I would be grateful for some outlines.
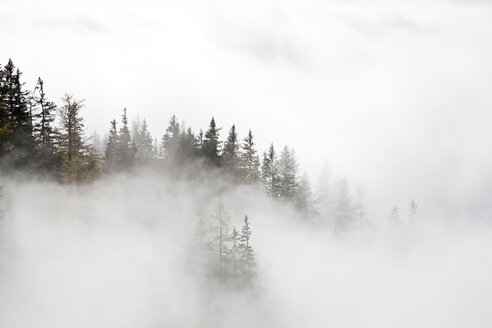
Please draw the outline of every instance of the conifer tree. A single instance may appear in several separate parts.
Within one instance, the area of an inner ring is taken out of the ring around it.
[[[79,183],[93,177],[97,167],[97,162],[89,144],[88,144],[83,131],[84,126],[81,111],[83,107],[83,100],[77,100],[71,95],[65,95],[62,99],[63,105],[59,110],[60,128],[60,132],[58,136],[58,141],[63,160],[62,171],[62,177],[64,181]]]
[[[261,175],[263,183],[265,186],[268,196],[273,199],[278,199],[280,196],[281,185],[278,167],[278,162],[276,152],[272,143],[269,148],[267,153],[265,152],[263,156],[263,161],[261,169]]]
[[[237,172],[239,160],[239,147],[235,125],[233,125],[230,130],[227,138],[224,144],[224,147],[222,155],[223,165],[229,173],[233,174],[235,176]]]
[[[287,146],[285,146],[280,156],[279,163],[279,172],[281,188],[280,191],[280,197],[285,200],[294,200],[296,193],[298,184],[297,181],[297,169],[298,165],[293,152],[291,152]]]
[[[117,166],[117,142],[118,136],[116,119],[110,122],[111,126],[109,133],[105,153],[105,159],[106,167],[107,171],[114,171]]]
[[[413,200],[412,200],[409,205],[408,210],[409,218],[412,223],[416,220],[415,219],[417,213],[418,207],[417,203]]]
[[[312,195],[310,186],[308,178],[306,173],[304,173],[301,179],[296,191],[295,204],[297,208],[306,218],[310,215],[312,203]]]
[[[45,170],[53,170],[57,165],[57,159],[55,147],[56,133],[53,124],[57,108],[54,103],[47,100],[44,90],[44,81],[39,77],[32,98],[32,110],[35,110],[32,114],[35,123],[33,126],[35,135],[36,135],[39,151],[37,157],[38,167]]]
[[[224,278],[226,274],[227,264],[228,261],[227,256],[228,252],[227,245],[229,241],[230,232],[229,223],[230,219],[230,215],[228,211],[220,204],[216,209],[212,217],[214,224],[214,240],[212,241],[212,245],[217,255],[217,274],[220,279]]]
[[[256,151],[255,146],[253,135],[251,129],[250,129],[241,146],[240,162],[241,168],[242,178],[244,182],[250,183],[254,183],[258,181],[260,177],[259,166],[260,168],[259,158]]]
[[[148,128],[146,120],[144,119],[137,134],[138,138],[136,142],[137,152],[137,156],[138,160],[142,163],[148,163],[154,158],[153,149],[153,139]]]
[[[245,214],[244,220],[244,224],[241,230],[240,238],[240,251],[241,255],[240,262],[240,267],[242,276],[247,282],[253,277],[255,270],[255,265],[254,252],[250,244],[251,232],[248,216]]]
[[[162,155],[164,159],[166,164],[171,166],[178,163],[178,158],[180,154],[180,144],[179,140],[180,136],[180,126],[177,120],[176,115],[173,115],[170,120],[168,126],[164,135],[162,138]]]
[[[7,105],[8,96],[7,92],[8,90],[5,78],[6,74],[4,70],[0,64],[0,159],[4,159],[7,153],[11,150],[12,146],[12,132],[10,122],[10,117]]]
[[[8,134],[10,147],[8,163],[13,168],[20,168],[22,169],[32,167],[33,161],[32,157],[35,144],[33,133],[32,118],[28,106],[29,92],[23,90],[23,84],[20,80],[21,74],[20,70],[13,64],[12,60],[10,60],[3,70],[3,98],[5,114],[2,116],[8,115],[8,125],[10,130]]]
[[[130,132],[128,126],[127,109],[124,107],[122,117],[122,125],[119,131],[116,144],[117,156],[117,165],[118,169],[125,170],[132,168],[134,163],[135,159],[136,148],[134,143],[132,142]]]
[[[350,195],[348,182],[346,178],[342,178],[337,184],[334,207],[335,231],[347,230],[353,227],[353,208],[352,201]]]
[[[206,161],[211,165],[216,166],[220,166],[220,146],[221,142],[219,140],[219,133],[222,128],[217,128],[214,118],[212,116],[208,129],[205,133],[203,141],[202,149],[202,153]]]

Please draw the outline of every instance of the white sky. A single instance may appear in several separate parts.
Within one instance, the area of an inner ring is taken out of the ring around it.
[[[487,192],[492,191],[491,166],[492,128],[492,1],[409,1],[313,1],[270,1],[266,0],[232,1],[150,1],[0,0],[0,63],[4,65],[10,56],[21,69],[28,86],[33,86],[38,75],[44,79],[48,96],[57,102],[66,91],[86,100],[85,116],[88,129],[104,134],[113,118],[120,116],[122,108],[126,106],[131,117],[138,114],[148,120],[154,136],[160,138],[173,112],[196,130],[206,127],[211,116],[215,116],[224,137],[232,124],[236,124],[242,136],[252,127],[261,151],[272,141],[279,146],[287,144],[295,148],[304,169],[315,173],[327,159],[334,173],[365,184],[372,199],[389,209],[393,204],[402,205],[413,197],[425,205],[448,206],[451,202],[467,212],[471,207],[478,212],[488,208]]]

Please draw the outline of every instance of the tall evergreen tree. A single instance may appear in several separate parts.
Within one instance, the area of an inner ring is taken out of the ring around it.
[[[132,142],[130,132],[128,125],[127,111],[124,107],[122,117],[122,125],[119,132],[116,144],[117,154],[118,168],[124,170],[132,168],[134,164],[135,159],[136,149],[135,144]]]
[[[261,175],[263,183],[265,186],[268,196],[273,199],[277,199],[280,197],[281,185],[280,175],[279,174],[278,161],[274,146],[271,144],[267,152],[264,153],[263,157],[263,161],[261,169]]]
[[[148,163],[154,158],[153,149],[153,139],[149,130],[146,120],[144,119],[137,134],[138,138],[138,144],[136,141],[137,152],[137,156],[138,160],[142,163]]]
[[[28,104],[29,92],[23,90],[23,84],[20,79],[22,73],[15,66],[11,59],[3,70],[3,96],[4,108],[8,116],[9,128],[11,132],[9,134],[10,143],[9,160],[10,167],[23,169],[32,167],[34,163],[32,157],[35,144],[33,133],[32,118],[30,113]]]
[[[170,120],[168,126],[164,135],[162,138],[162,145],[161,143],[162,151],[162,155],[164,159],[166,164],[171,166],[179,162],[180,150],[180,126],[177,120],[176,115],[173,115]]]
[[[298,210],[307,218],[309,217],[312,211],[312,194],[308,178],[306,173],[304,173],[298,185],[296,192],[295,203]]]
[[[220,146],[221,142],[219,140],[219,133],[222,128],[217,128],[214,118],[212,116],[208,129],[205,133],[204,140],[203,138],[202,152],[205,159],[208,163],[214,166],[219,166],[221,157],[220,156]]]
[[[249,223],[248,215],[245,215],[244,220],[244,224],[241,230],[240,239],[240,251],[241,253],[240,266],[243,279],[247,281],[251,280],[255,272],[255,266],[254,252],[250,244],[251,235],[251,231]]]
[[[117,142],[118,138],[117,125],[116,120],[112,120],[110,123],[111,127],[109,133],[105,153],[105,158],[106,168],[108,172],[116,170],[118,158],[117,157]]]
[[[12,147],[12,133],[10,121],[10,115],[9,110],[7,105],[8,97],[8,89],[6,81],[6,73],[3,67],[0,66],[0,160],[5,158],[5,157]]]
[[[259,166],[260,168],[259,158],[256,151],[255,146],[253,135],[251,129],[250,129],[241,146],[241,152],[240,156],[241,170],[243,181],[250,183],[254,183],[258,181],[260,177]]]
[[[32,110],[31,114],[35,122],[33,126],[39,149],[37,156],[38,168],[49,171],[54,170],[57,166],[57,162],[58,158],[56,152],[55,146],[56,134],[55,128],[53,125],[57,108],[54,102],[51,102],[47,100],[44,90],[44,81],[39,77],[32,98]]]
[[[223,165],[229,172],[235,176],[237,173],[239,161],[239,145],[235,125],[233,125],[230,130],[227,138],[224,144],[224,147],[222,155]]]
[[[279,164],[279,172],[281,188],[280,193],[280,198],[287,200],[294,200],[295,198],[298,184],[297,179],[297,169],[298,165],[293,152],[292,153],[286,145],[280,155]]]
[[[84,135],[84,130],[83,118],[80,111],[83,107],[83,100],[77,100],[71,95],[65,95],[62,99],[63,105],[59,110],[60,128],[60,132],[58,136],[60,149],[63,158],[62,175],[63,180],[67,182],[72,182],[79,183],[92,177],[97,168],[96,162],[90,147]]]
[[[347,230],[353,227],[354,220],[353,211],[353,207],[352,200],[350,196],[349,185],[347,179],[343,178],[337,183],[336,188],[335,200],[334,209],[334,225],[335,231]]]

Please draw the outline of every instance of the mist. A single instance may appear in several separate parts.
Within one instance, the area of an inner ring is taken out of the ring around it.
[[[489,221],[466,218],[448,218],[426,217],[423,210],[413,224],[405,219],[396,225],[385,218],[363,228],[337,234],[328,226],[302,221],[290,206],[269,200],[256,186],[240,187],[212,179],[196,182],[167,178],[150,170],[130,175],[116,175],[79,188],[50,182],[4,179],[3,217],[0,243],[0,326],[5,327],[109,327],[163,327],[231,327],[324,327],[328,326],[357,327],[464,327],[488,327],[492,321],[489,306],[492,296],[490,277],[492,266],[491,244],[492,227]],[[251,240],[257,259],[257,274],[253,285],[246,288],[230,288],[207,277],[191,258],[193,237],[200,218],[210,216],[219,202],[231,213],[232,225],[239,226],[245,213],[249,216],[253,233]]]

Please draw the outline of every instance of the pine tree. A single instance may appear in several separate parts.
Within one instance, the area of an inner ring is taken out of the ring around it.
[[[234,176],[238,175],[237,174],[239,159],[239,147],[235,125],[233,125],[230,130],[227,138],[225,144],[224,142],[224,147],[222,155],[223,165],[226,170]]]
[[[48,101],[44,91],[44,81],[39,77],[32,98],[32,116],[35,121],[33,128],[37,140],[39,151],[37,155],[37,162],[38,168],[49,171],[53,171],[57,166],[58,157],[56,156],[55,141],[57,136],[53,123],[55,120],[55,116],[57,109],[55,103]]]
[[[409,205],[408,210],[409,218],[411,223],[415,222],[415,218],[417,213],[418,207],[417,203],[413,200],[412,200]]]
[[[79,183],[92,178],[97,169],[98,165],[90,146],[85,138],[83,128],[84,128],[83,119],[81,112],[84,100],[77,100],[71,95],[65,95],[62,99],[63,105],[59,110],[60,128],[60,132],[58,136],[58,141],[63,161],[61,176],[64,181]]]
[[[334,218],[335,220],[334,225],[335,231],[347,230],[353,227],[353,209],[352,200],[350,196],[349,185],[347,179],[343,178],[337,183],[336,187],[336,191],[334,203]]]
[[[162,138],[162,150],[163,154],[162,155],[165,161],[168,166],[172,166],[178,163],[180,152],[179,146],[180,146],[179,140],[180,136],[180,126],[177,120],[176,115],[173,115],[170,120],[169,124],[163,137]]]
[[[261,169],[261,175],[263,183],[265,186],[268,196],[273,199],[278,199],[280,196],[281,185],[280,181],[280,177],[278,167],[278,163],[277,156],[273,144],[271,144],[268,150],[268,153],[264,153],[263,157],[263,161]]]
[[[138,144],[136,141],[137,152],[137,156],[138,160],[142,163],[148,163],[154,158],[153,149],[153,139],[148,128],[146,120],[144,119],[138,132]]]
[[[312,200],[312,194],[308,178],[306,173],[304,173],[297,188],[296,193],[295,203],[298,210],[307,218],[308,218],[311,212]]]
[[[259,166],[260,168],[259,158],[256,151],[252,133],[251,129],[250,129],[241,146],[240,162],[241,168],[242,178],[244,182],[250,183],[254,183],[258,181],[260,177]]]
[[[246,281],[250,281],[254,275],[256,266],[254,256],[254,252],[250,244],[251,234],[251,230],[249,224],[249,220],[247,215],[245,215],[244,220],[244,224],[241,230],[240,239],[239,237],[240,243],[240,269],[242,278]]]
[[[6,82],[6,74],[3,68],[0,65],[0,160],[3,160],[8,153],[12,147],[12,132],[11,128],[9,111],[7,106],[8,96],[8,88]]]
[[[124,107],[122,117],[122,125],[119,132],[117,139],[116,145],[117,165],[118,169],[123,170],[127,170],[133,167],[135,159],[136,149],[135,144],[132,142],[130,132],[128,126],[127,109]]]
[[[220,204],[216,209],[212,217],[214,224],[214,239],[211,244],[217,255],[217,274],[220,279],[224,278],[227,274],[227,264],[228,260],[227,258],[228,250],[227,245],[229,241],[230,232],[229,223],[230,219],[230,215],[228,211]]]
[[[293,152],[291,152],[287,146],[285,146],[280,156],[279,163],[279,172],[281,188],[280,191],[280,197],[285,200],[293,200],[295,197],[298,185],[297,180],[297,169],[298,165]]]
[[[109,133],[105,153],[105,158],[106,168],[108,172],[114,171],[117,167],[117,142],[118,136],[116,119],[110,122],[111,126]]]
[[[222,128],[217,128],[213,116],[210,122],[209,127],[205,134],[203,141],[202,149],[202,153],[206,161],[211,165],[215,166],[219,166],[221,158],[220,155],[220,146],[221,142],[219,140],[219,133]]]
[[[20,80],[21,74],[20,70],[13,64],[12,60],[10,60],[3,70],[3,99],[5,112],[3,116],[8,115],[8,131],[9,156],[7,165],[9,165],[13,168],[25,169],[34,166],[33,159],[35,144],[33,133],[32,119],[28,104],[29,92],[23,90],[23,84]],[[7,131],[1,131],[4,133]]]

